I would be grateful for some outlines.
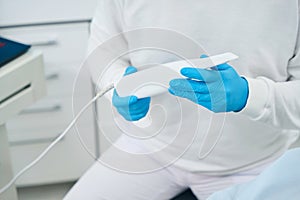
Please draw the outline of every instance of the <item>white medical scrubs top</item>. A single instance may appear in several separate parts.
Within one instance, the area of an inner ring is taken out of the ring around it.
[[[171,155],[174,150],[189,146],[178,160],[174,161],[174,165],[187,170],[211,174],[228,174],[255,166],[264,161],[281,155],[299,137],[300,123],[300,63],[299,40],[299,0],[221,0],[189,0],[185,1],[177,0],[99,0],[91,27],[91,35],[89,43],[89,52],[93,51],[98,46],[122,32],[152,27],[172,31],[191,39],[201,45],[207,54],[212,55],[227,52],[232,52],[238,55],[239,59],[230,63],[238,73],[247,79],[249,86],[249,97],[245,108],[238,113],[215,114],[185,99],[180,100],[183,107],[179,106],[178,99],[168,93],[151,98],[152,104],[161,104],[164,108],[164,112],[158,105],[150,111],[154,123],[144,132],[152,134],[163,126],[162,122],[166,121],[166,125],[160,133],[148,140],[143,140],[142,145],[152,148],[159,148],[176,138],[177,134],[182,135],[170,149]],[[150,63],[164,63],[179,60],[179,58],[166,52],[151,50],[140,50],[122,58],[106,72],[99,84],[101,87],[120,79],[123,75],[125,68],[130,65],[135,66],[138,70]],[[124,42],[130,50],[152,40],[147,31],[141,32],[134,37],[123,37]],[[116,119],[121,127],[125,130],[136,136],[140,134],[134,124],[127,122],[116,114]],[[93,79],[97,82],[104,66],[94,65],[91,68]],[[223,124],[220,128],[221,120],[225,120]],[[195,136],[191,141],[191,133]]]

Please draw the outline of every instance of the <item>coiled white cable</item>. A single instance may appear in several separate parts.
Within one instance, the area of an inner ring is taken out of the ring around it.
[[[4,187],[0,189],[0,195],[6,191],[8,189],[15,183],[18,178],[35,165],[55,146],[61,139],[63,139],[70,129],[72,128],[79,118],[86,110],[93,103],[99,98],[101,97],[115,87],[111,84],[96,94],[95,97],[88,102],[78,113],[68,126],[49,146],[34,160],[17,173]]]

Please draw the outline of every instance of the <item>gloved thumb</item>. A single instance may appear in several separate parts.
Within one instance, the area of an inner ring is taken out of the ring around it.
[[[217,66],[211,67],[212,70],[225,70],[231,67],[226,63],[222,63],[224,64],[221,64]],[[199,57],[202,58],[207,58],[210,56],[205,55],[207,54],[203,54]]]
[[[204,54],[203,54],[199,57],[201,58],[205,58],[210,57],[208,55]]]
[[[132,66],[128,66],[125,71],[124,76],[137,72],[137,69],[136,68]]]

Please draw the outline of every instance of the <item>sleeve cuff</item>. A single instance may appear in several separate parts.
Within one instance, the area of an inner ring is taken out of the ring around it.
[[[263,113],[267,106],[268,96],[269,92],[267,83],[262,79],[256,78],[258,79],[248,78],[245,77],[248,83],[249,92],[247,102],[245,106],[239,113],[247,116],[253,119],[259,118]]]

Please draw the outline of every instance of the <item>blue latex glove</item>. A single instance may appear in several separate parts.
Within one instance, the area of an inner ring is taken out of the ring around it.
[[[300,198],[300,148],[296,149],[290,150],[286,153],[257,177],[257,178],[252,181],[231,187],[216,193],[209,197],[208,200],[299,200]]]
[[[241,110],[245,107],[248,97],[248,83],[245,78],[240,77],[238,73],[232,67],[226,63],[213,67],[209,69],[191,68],[186,67],[181,70],[181,74],[188,79],[174,79],[170,81],[169,86],[170,84],[169,91],[170,93],[176,96],[186,98],[214,112],[228,112],[233,111],[237,112]],[[201,58],[207,57],[204,54]]]
[[[115,106],[117,110],[126,120],[131,121],[137,121],[146,116],[147,113],[149,109],[150,101],[150,97],[139,99],[135,96],[121,97],[117,94],[116,90],[114,90],[112,101],[113,105]],[[137,72],[137,68],[130,66],[126,69],[124,76]]]

